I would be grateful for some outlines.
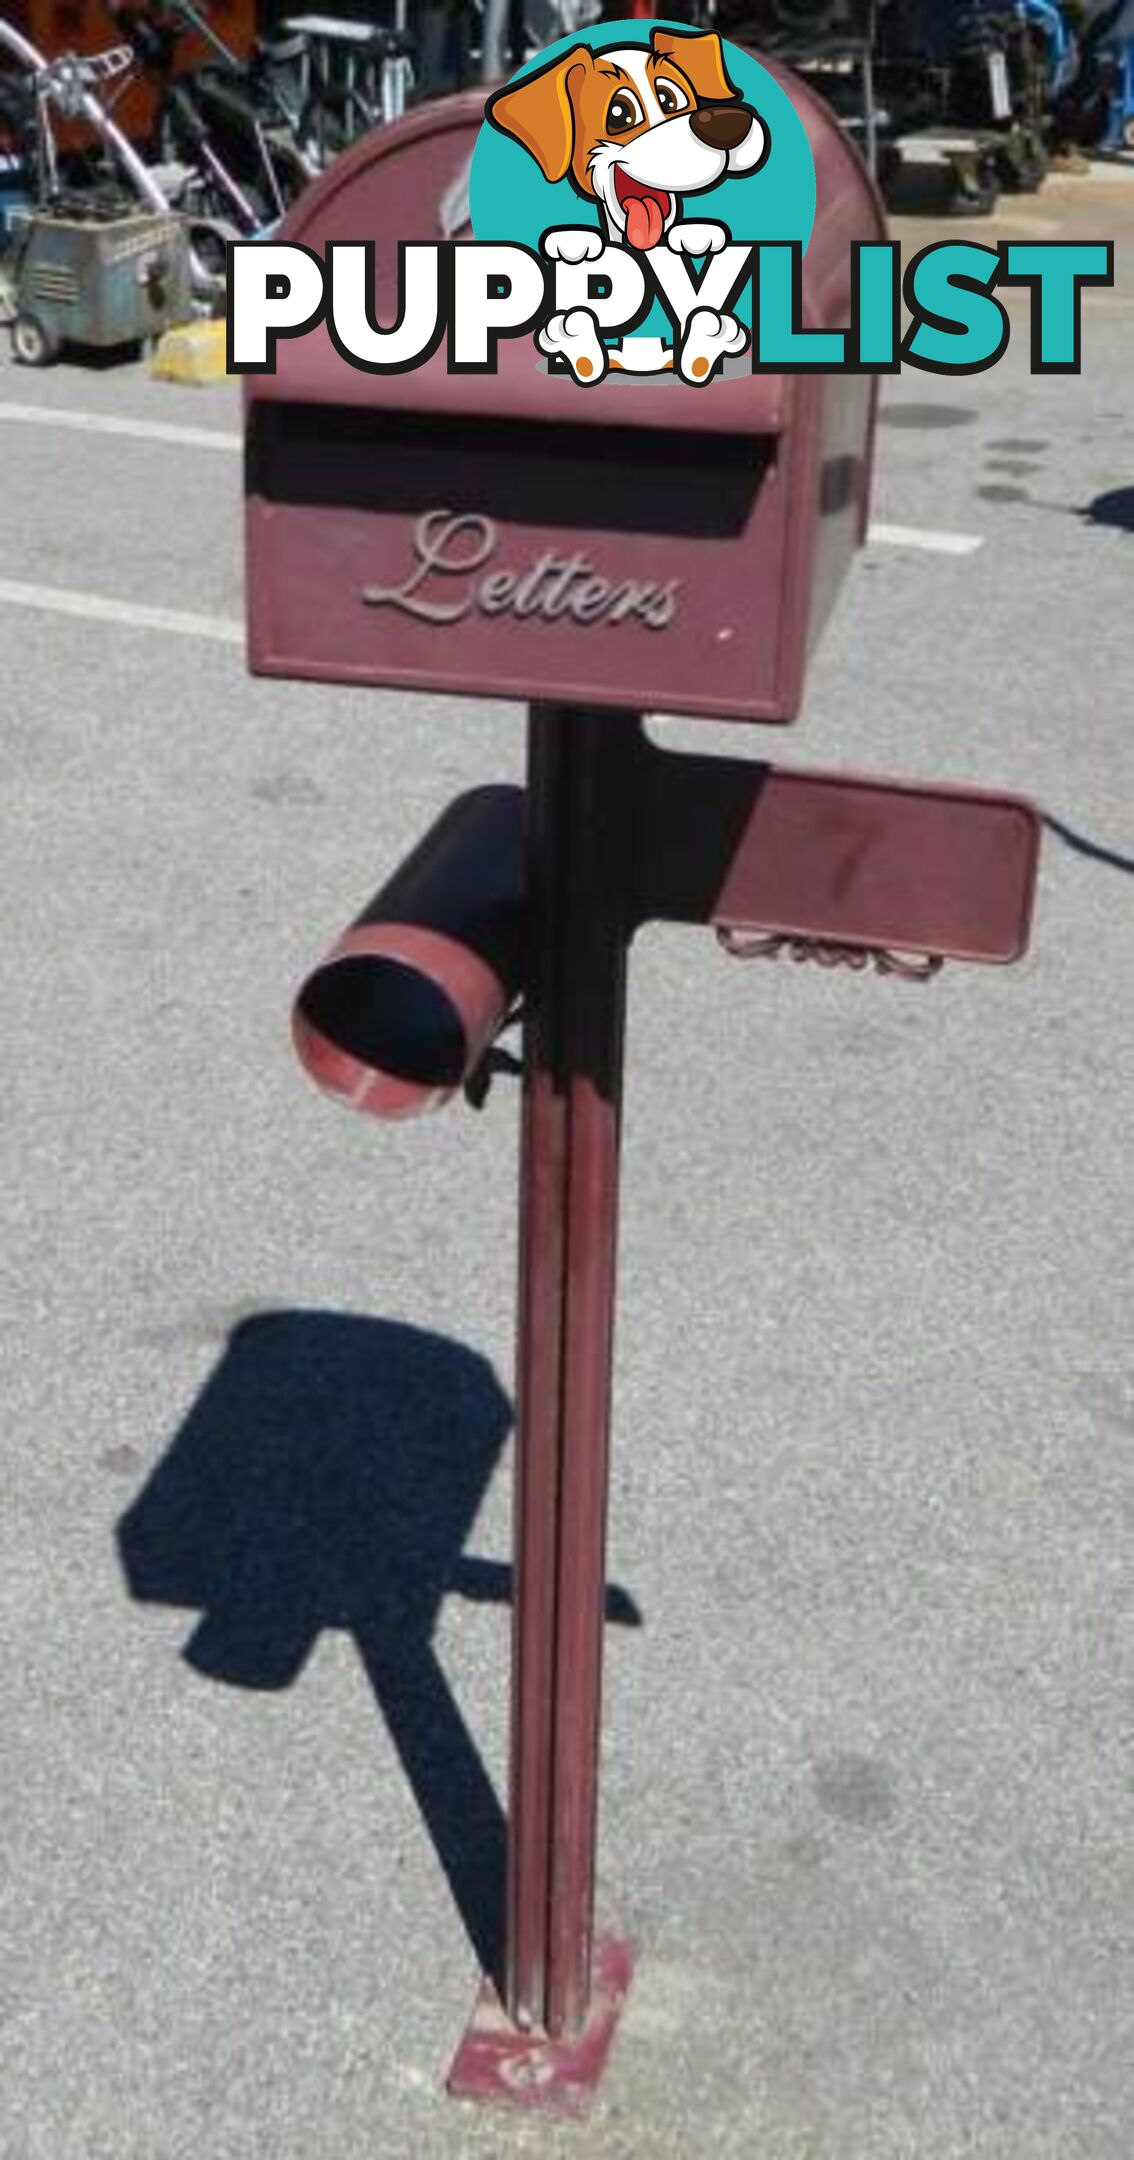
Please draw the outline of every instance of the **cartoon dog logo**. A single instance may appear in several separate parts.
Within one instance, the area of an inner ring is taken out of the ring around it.
[[[701,257],[723,249],[730,235],[720,222],[684,220],[683,198],[710,190],[726,177],[756,173],[771,150],[768,132],[758,113],[743,102],[728,75],[719,35],[654,27],[649,44],[594,51],[582,45],[488,99],[485,115],[498,129],[518,140],[553,184],[566,179],[581,198],[598,204],[602,228],[566,228],[545,234],[543,248],[548,257],[577,263],[598,258],[611,242],[648,254],[663,243],[680,256]],[[626,339],[612,354],[603,351],[593,316],[580,307],[552,317],[539,337],[544,352],[562,354],[583,381],[611,366],[649,373],[674,367],[674,355],[659,338]],[[706,380],[720,358],[744,351],[749,334],[736,318],[702,306],[693,311],[685,326],[678,363],[681,374],[691,381]]]

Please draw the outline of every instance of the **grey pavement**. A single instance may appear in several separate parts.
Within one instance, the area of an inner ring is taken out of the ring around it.
[[[475,1994],[477,1955],[463,1922],[490,1881],[506,1755],[515,1090],[407,1127],[368,1126],[321,1101],[294,1065],[286,1019],[298,977],[454,791],[521,771],[522,716],[511,707],[250,681],[236,646],[0,602],[0,1003],[6,1064],[0,1309],[6,1418],[0,1548],[0,2148],[5,2160],[327,2160],[574,2153],[607,2160],[1128,2160],[1134,2137],[1132,1762],[1134,737],[1130,653],[1134,580],[1134,190],[1104,176],[1001,208],[995,232],[1120,232],[1119,290],[1088,302],[1082,378],[1029,378],[1019,302],[1013,352],[992,374],[954,383],[908,373],[887,388],[875,515],[983,538],[967,557],[872,546],[847,581],[794,732],[752,731],[754,755],[1018,788],[1128,869],[1047,837],[1032,952],[1016,970],[949,969],[929,988],[727,961],[706,933],[651,929],[633,956],[610,1572],[643,1622],[609,1627],[599,1917],[634,1936],[639,1967],[599,2106],[586,2129],[551,2129],[447,2101],[440,2084]],[[239,615],[239,458],[119,436],[0,422],[0,579],[233,619]],[[0,407],[14,402],[232,430],[234,390],[176,391],[130,369],[33,374],[0,365]],[[736,730],[667,722],[664,740],[738,749]]]

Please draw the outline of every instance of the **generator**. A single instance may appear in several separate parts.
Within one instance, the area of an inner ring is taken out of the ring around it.
[[[154,214],[123,198],[101,209],[87,195],[73,200],[62,196],[13,220],[14,256],[10,267],[15,313],[10,329],[14,357],[25,365],[44,366],[58,357],[65,343],[106,350],[138,344],[189,318],[192,311],[188,229],[175,214]]]

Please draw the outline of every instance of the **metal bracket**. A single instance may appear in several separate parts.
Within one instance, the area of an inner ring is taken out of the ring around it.
[[[464,1097],[469,1106],[477,1110],[483,1110],[494,1080],[501,1076],[522,1077],[524,1060],[500,1044],[500,1037],[507,1030],[519,1024],[523,1017],[523,1001],[518,1001],[511,1009],[502,1022],[496,1038],[474,1070],[468,1075],[463,1088]]]
[[[67,53],[48,63],[34,76],[34,86],[38,96],[51,96],[65,118],[79,118],[83,112],[83,99],[94,87],[109,83],[133,67],[135,57],[133,49],[128,43],[87,55]]]
[[[491,1981],[486,1981],[446,2082],[449,2093],[458,2098],[499,2104],[549,2118],[582,2119],[594,2100],[606,2064],[633,1972],[633,1950],[626,1941],[606,1935],[595,1943],[590,2001],[585,2021],[576,2033],[554,2040],[538,2029],[524,2031],[510,2021]]]
[[[797,963],[813,962],[826,969],[844,968],[860,973],[872,965],[877,974],[914,982],[927,982],[939,973],[945,962],[940,954],[907,954],[885,949],[845,944],[783,933],[752,933],[733,927],[718,926],[716,932],[718,942],[729,957],[741,960],[790,958]]]

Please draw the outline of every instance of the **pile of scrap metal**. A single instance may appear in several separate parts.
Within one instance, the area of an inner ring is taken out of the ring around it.
[[[66,55],[51,62],[14,27],[0,19],[0,50],[10,63],[0,80],[0,170],[4,191],[0,207],[0,257],[14,354],[27,365],[46,365],[70,342],[96,348],[126,347],[160,331],[190,313],[192,302],[188,228],[176,213],[168,184],[146,164],[118,127],[98,94],[129,68],[132,56],[126,46],[90,56]],[[84,122],[99,148],[77,184],[57,146],[57,122]]]
[[[1001,188],[1032,190],[1044,179],[1055,128],[1054,113],[1078,65],[1077,46],[1058,0],[873,0],[720,0],[714,20],[736,40],[780,55],[810,75],[849,129],[856,133],[890,198],[899,199],[910,168],[936,167],[944,180],[937,192],[941,205],[970,212],[991,210]]]
[[[22,31],[0,18],[0,320],[9,319],[15,354],[26,364],[46,364],[67,345],[126,348],[189,316],[223,309],[229,241],[270,236],[304,187],[350,140],[401,111],[414,76],[402,0],[394,0],[396,20],[389,29],[320,17],[305,18],[275,38],[260,38],[245,58],[228,47],[192,0],[107,0],[122,42],[108,51],[47,57]],[[114,116],[126,86],[146,84],[147,138],[132,141]],[[206,58],[187,65],[186,43]]]
[[[1134,150],[1134,0],[1104,0],[1086,10],[1078,33],[1079,63],[1056,108],[1060,139],[1109,154]]]
[[[878,0],[717,0],[711,10],[712,26],[736,43],[782,59],[809,76],[848,130],[857,136],[872,169],[877,169],[879,109],[874,80]]]
[[[881,15],[876,77],[888,119],[882,178],[894,190],[905,166],[935,164],[945,169],[954,208],[972,213],[991,211],[1002,188],[1020,192],[1039,188],[1049,165],[1054,105],[1074,64],[1074,43],[1060,7],[1052,0],[972,0],[960,7],[951,0],[898,0]]]
[[[176,159],[156,163],[129,140],[112,115],[113,94],[137,64],[130,43],[102,52],[49,59],[11,24],[0,19],[0,272],[15,356],[26,365],[45,365],[67,345],[104,349],[132,347],[195,313],[208,313],[223,300],[225,250],[229,239],[261,228],[249,205],[242,226],[202,195],[200,162]]]

